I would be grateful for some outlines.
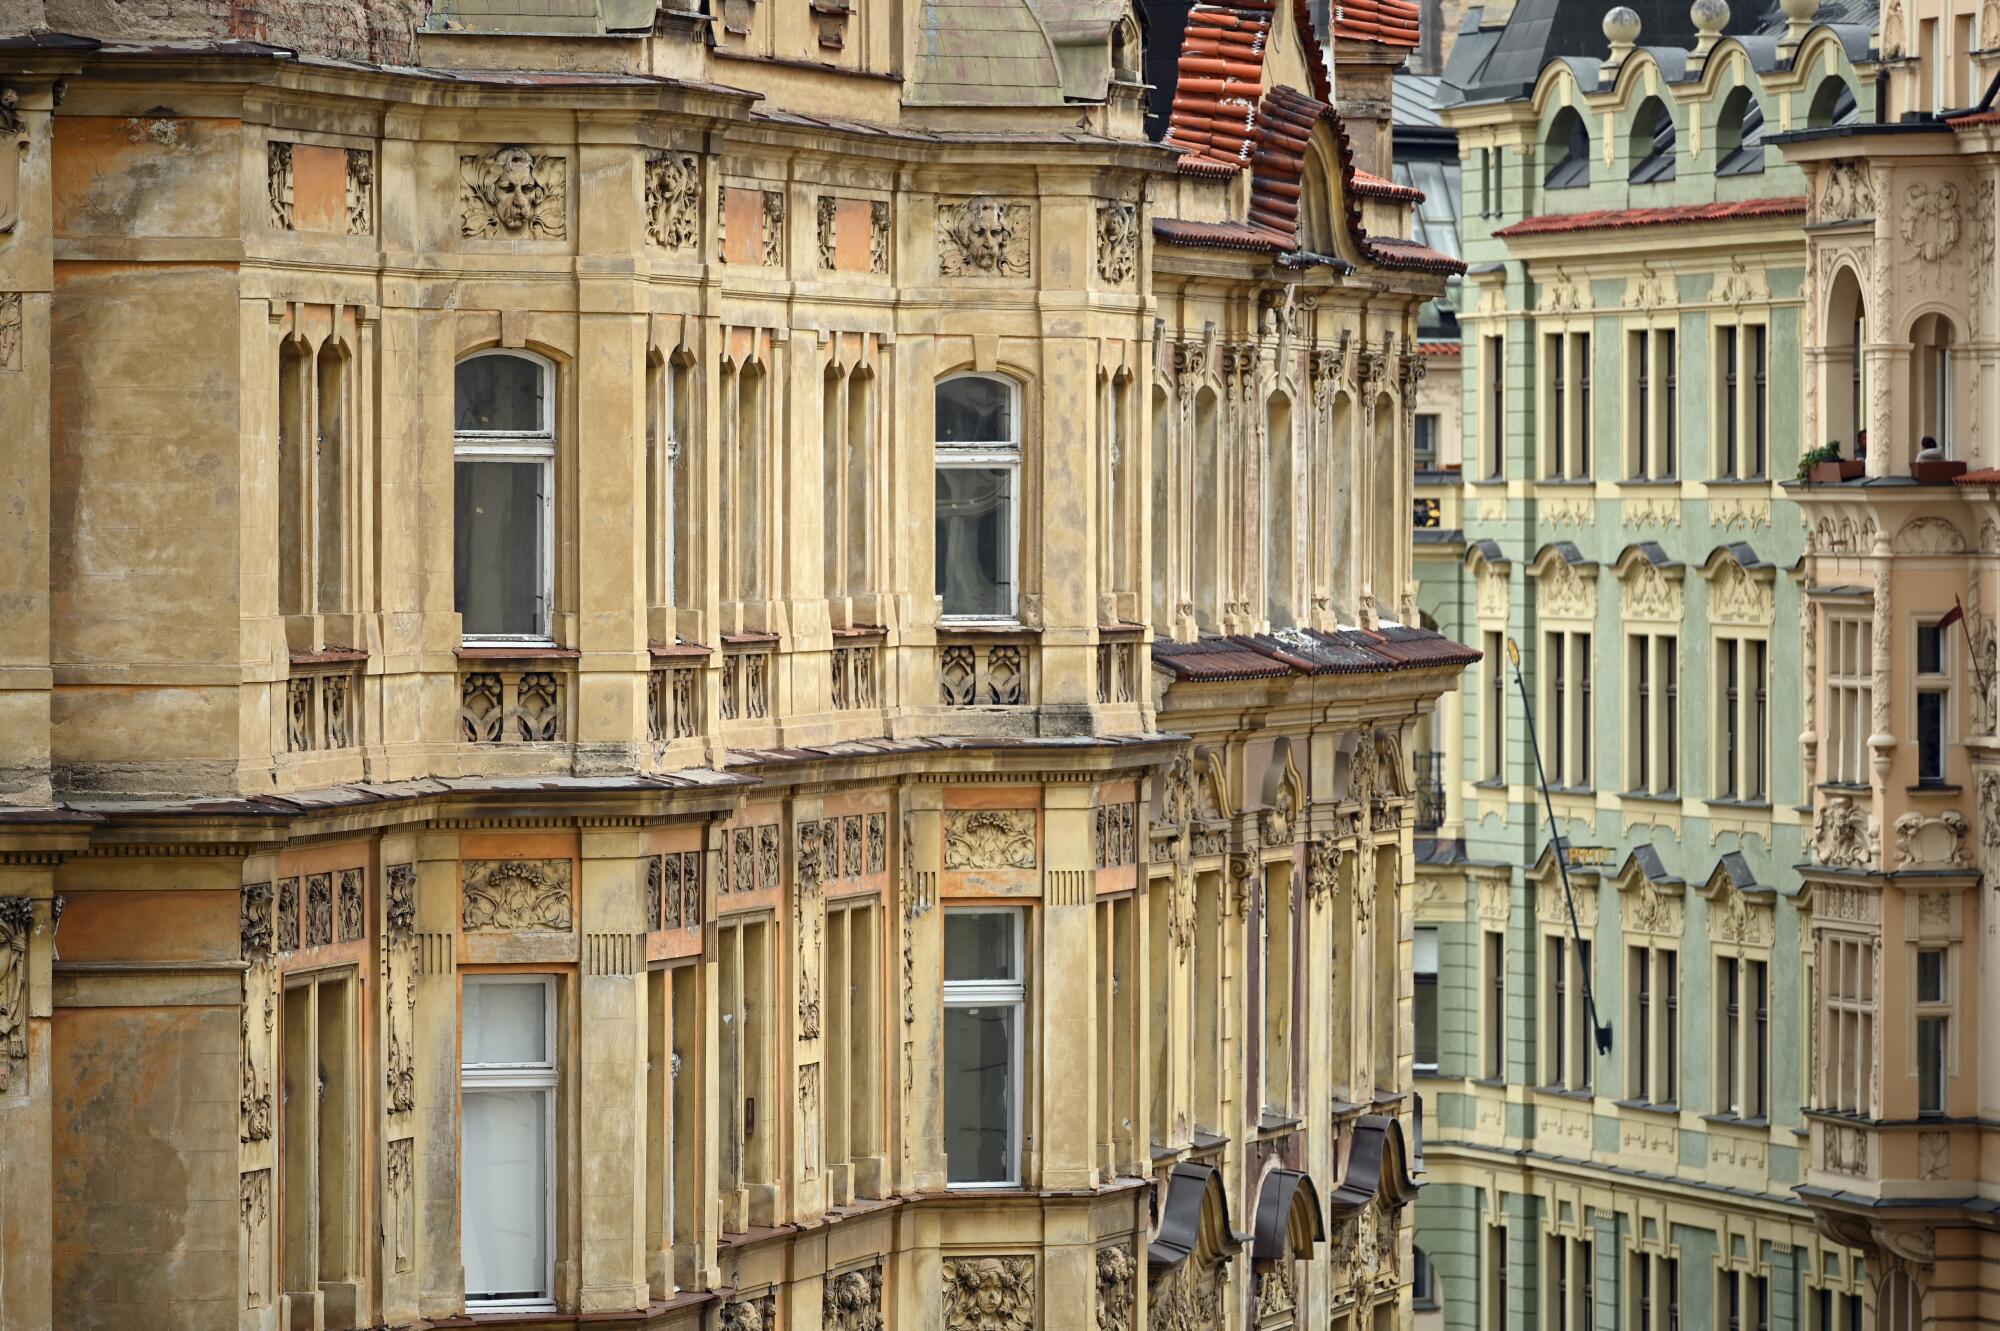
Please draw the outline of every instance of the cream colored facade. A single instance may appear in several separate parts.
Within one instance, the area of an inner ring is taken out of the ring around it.
[[[1293,10],[1215,11],[1262,33],[1256,161],[1191,168],[1141,130],[1144,15],[1120,5],[784,9],[726,0],[712,17],[646,5],[363,7],[367,33],[317,45],[316,16],[277,8],[255,32],[182,12],[121,33],[53,4],[26,21],[118,41],[37,36],[0,43],[0,772],[0,1329],[595,1324],[775,1331],[1384,1328],[1405,1318],[1419,1127],[1409,1065],[1410,729],[1470,655],[1413,622],[1409,512],[1415,313],[1451,265],[1403,242],[1400,201],[1373,188],[1393,49],[1342,41],[1328,62]]]
[[[1807,519],[1807,763],[1815,783],[1810,863],[1813,1068],[1804,1195],[1825,1230],[1866,1251],[1880,1327],[1994,1324],[1991,1139],[1994,1063],[1983,1047],[1996,993],[1984,940],[1994,927],[1990,885],[2000,853],[2000,771],[1995,771],[1994,582],[1996,356],[1992,244],[2000,156],[1989,104],[2000,18],[1989,5],[1922,3],[1886,5],[1876,44],[1887,122],[1786,137],[1780,147],[1810,178],[1806,413],[1813,438],[1837,443],[1842,460],[1791,490]]]

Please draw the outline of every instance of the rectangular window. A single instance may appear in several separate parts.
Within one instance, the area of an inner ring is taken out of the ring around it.
[[[1485,414],[1486,478],[1497,479],[1505,474],[1506,414],[1506,389],[1505,342],[1502,336],[1489,336],[1484,339],[1484,361],[1486,381]]]
[[[1508,1274],[1507,1227],[1503,1225],[1489,1225],[1487,1233],[1487,1286],[1488,1304],[1485,1326],[1493,1331],[1502,1331],[1509,1326],[1508,1315],[1509,1296],[1508,1289]]]
[[[1627,715],[1629,750],[1628,787],[1632,792],[1671,795],[1678,791],[1678,640],[1674,635],[1630,634],[1627,653],[1632,692]]]
[[[1652,770],[1653,706],[1652,660],[1648,640],[1641,634],[1629,639],[1629,676],[1632,682],[1633,695],[1629,715],[1631,769],[1627,783],[1631,790],[1642,791],[1650,788]]]
[[[554,1190],[555,1092],[557,1084],[556,992],[552,976],[468,976],[463,983],[461,1229],[467,1307],[482,1310],[554,1309]]]
[[[1190,951],[1190,988],[1193,998],[1194,1124],[1198,1128],[1220,1136],[1223,1087],[1220,1054],[1224,1028],[1222,1008],[1222,880],[1219,872],[1211,870],[1196,873],[1196,912],[1194,943]]]
[[[767,916],[750,916],[721,921],[717,931],[717,1021],[714,1034],[717,1044],[722,1229],[740,1233],[757,1223],[769,1223],[763,1216],[775,1204],[772,1132],[768,1125],[775,1104],[770,1091],[772,983],[771,923]]]
[[[1418,1072],[1435,1072],[1438,1065],[1438,993],[1439,931],[1436,927],[1420,927],[1414,930],[1414,985],[1413,990],[1414,1044],[1414,1065]]]
[[[1096,998],[1098,1015],[1094,1035],[1096,1042],[1098,1111],[1096,1127],[1098,1168],[1109,1178],[1122,1168],[1129,1169],[1137,1145],[1131,1131],[1136,1118],[1134,1066],[1136,1057],[1134,1000],[1137,989],[1132,977],[1134,900],[1130,894],[1099,899],[1096,908]]]
[[[1016,614],[1021,454],[1018,391],[1011,382],[990,376],[962,375],[939,381],[935,394],[935,589],[947,619],[1008,620]]]
[[[1497,783],[1504,780],[1505,740],[1505,719],[1507,707],[1504,646],[1503,633],[1489,630],[1484,635],[1484,657],[1482,665],[1487,673],[1484,726],[1484,770],[1486,781]]]
[[[1440,434],[1440,417],[1434,413],[1418,413],[1415,417],[1414,453],[1416,470],[1427,471],[1435,468],[1438,460],[1438,446]]]
[[[1627,333],[1628,431],[1633,442],[1626,471],[1632,479],[1645,479],[1653,476],[1652,419],[1652,378],[1650,362],[1651,337],[1645,330],[1634,330]]]
[[[823,956],[826,1015],[823,1034],[824,1068],[822,1099],[826,1136],[825,1158],[836,1206],[859,1197],[880,1197],[885,1183],[883,1118],[878,1091],[882,1074],[878,1000],[880,973],[878,910],[873,898],[828,904]]]
[[[1636,1331],[1655,1331],[1653,1318],[1654,1312],[1653,1259],[1644,1253],[1636,1252],[1631,1255],[1632,1276],[1631,1283],[1632,1293],[1633,1325]]]
[[[1949,1043],[1948,951],[1942,948],[1921,948],[1916,955],[1916,1054],[1919,1114],[1940,1115],[1945,1112]]]
[[[1768,475],[1769,433],[1768,329],[1764,324],[1750,326],[1748,377],[1750,381],[1749,412],[1750,451],[1748,476],[1759,478]]]
[[[653,1298],[664,1298],[691,1283],[699,1210],[694,1193],[699,1153],[686,1147],[691,1135],[680,1126],[700,1123],[699,1078],[692,1073],[702,1045],[698,1027],[700,975],[697,965],[691,963],[649,971],[647,978],[647,1028],[646,1203],[648,1251],[661,1257],[661,1269],[653,1286]]]
[[[1628,1065],[1629,1098],[1642,1103],[1669,1105],[1677,1101],[1679,1044],[1678,1035],[1679,999],[1676,952],[1667,949],[1633,946],[1628,953],[1629,1018],[1632,1032]]]
[[[1504,932],[1488,931],[1485,935],[1485,960],[1487,999],[1484,1015],[1484,1077],[1495,1082],[1505,1080],[1506,1008],[1505,941]]]
[[[1742,984],[1744,962],[1728,957],[1719,963],[1720,979],[1718,1062],[1718,1112],[1737,1116],[1743,1113],[1742,1083],[1743,1022],[1744,1018]]]
[[[1544,1041],[1545,1059],[1544,1084],[1551,1087],[1567,1086],[1565,1059],[1568,1052],[1567,1025],[1569,1018],[1568,938],[1553,936],[1545,939],[1544,1002],[1544,1017],[1549,1037]]]
[[[1748,1116],[1760,1119],[1768,1118],[1770,1113],[1770,999],[1769,962],[1759,960],[1749,962],[1751,1040],[1749,1048],[1750,1068],[1748,1075]]]
[[[1918,758],[1918,783],[1926,785],[1946,784],[1946,744],[1949,737],[1949,705],[1951,686],[1946,630],[1935,624],[1919,624],[1915,634],[1916,658],[1915,726]]]
[[[1549,741],[1545,758],[1548,776],[1553,786],[1582,790],[1592,786],[1592,645],[1589,633],[1550,632],[1543,634],[1545,671],[1548,685],[1544,706],[1549,725]]]
[[[1262,1000],[1264,1088],[1264,1113],[1282,1119],[1291,1116],[1292,1063],[1291,1050],[1294,945],[1290,865],[1282,862],[1266,866],[1263,908],[1261,916],[1263,950],[1260,965]]]
[[[1828,934],[1822,937],[1818,973],[1825,996],[1821,1011],[1821,1046],[1827,1056],[1822,1060],[1819,1106],[1835,1112],[1871,1113],[1869,1088],[1873,1057],[1875,1006],[1872,940]]]
[[[1671,477],[1677,475],[1678,461],[1678,430],[1679,422],[1678,399],[1677,336],[1672,330],[1661,330],[1654,334],[1654,357],[1659,388],[1661,427],[1659,431],[1662,476]]]
[[[1715,712],[1716,735],[1714,798],[1764,802],[1768,797],[1768,643],[1761,639],[1723,637],[1716,641],[1717,668],[1720,687]]]
[[[478,353],[459,363],[456,373],[454,536],[455,550],[455,606],[466,641],[546,641],[550,632],[555,462],[552,392],[553,369],[541,360],[516,353]]]
[[[1720,655],[1719,664],[1723,687],[1716,719],[1722,731],[1717,752],[1721,762],[1718,785],[1718,796],[1729,800],[1738,796],[1738,772],[1741,760],[1742,721],[1739,671],[1740,643],[1732,639],[1723,639],[1718,644]]]
[[[1654,637],[1656,668],[1662,710],[1658,724],[1660,768],[1656,776],[1655,790],[1661,793],[1672,793],[1678,790],[1678,747],[1679,719],[1677,638],[1669,634]]]
[[[1014,909],[953,909],[945,916],[943,1070],[947,1180],[949,1187],[1010,1187],[1020,1184],[1020,1089],[1023,1072],[1023,1022],[1026,997],[1022,911]]]
[[[1736,477],[1739,466],[1741,410],[1738,369],[1739,329],[1731,324],[1719,328],[1718,368],[1721,391],[1718,395],[1719,428],[1717,474],[1724,477]]]
[[[281,1079],[278,1109],[279,1187],[279,1268],[284,1289],[304,1299],[327,1285],[358,1280],[360,1275],[360,1180],[352,1163],[358,1158],[359,1111],[362,1088],[357,1061],[357,982],[353,970],[340,969],[291,978],[284,989],[279,1036]]]
[[[1649,950],[1643,947],[1630,948],[1628,981],[1631,1007],[1630,1024],[1631,1033],[1628,1094],[1630,1099],[1648,1103],[1653,1082],[1652,1047],[1653,1017],[1652,988],[1652,973]]]
[[[1867,745],[1871,714],[1872,686],[1872,643],[1870,619],[1860,615],[1829,615],[1827,620],[1828,664],[1826,691],[1827,711],[1826,778],[1829,783],[1859,785],[1868,782],[1870,757]]]
[[[1544,454],[1543,477],[1558,479],[1565,477],[1568,452],[1566,445],[1570,424],[1567,400],[1567,368],[1563,334],[1544,334],[1546,410],[1543,439]]]
[[[1659,1018],[1661,1026],[1659,1038],[1660,1066],[1658,1081],[1663,1103],[1678,1103],[1679,1039],[1679,999],[1677,961],[1676,953],[1668,950],[1655,950],[1655,961],[1659,972],[1657,978],[1661,1000]]]
[[[1570,1275],[1567,1258],[1567,1241],[1563,1236],[1552,1235],[1547,1238],[1546,1262],[1548,1285],[1547,1295],[1550,1315],[1544,1323],[1554,1331],[1570,1331]]]

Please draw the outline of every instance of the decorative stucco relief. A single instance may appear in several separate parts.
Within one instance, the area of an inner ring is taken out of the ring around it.
[[[1867,174],[1860,163],[1850,159],[1833,161],[1824,172],[1814,212],[1814,220],[1820,222],[1838,222],[1874,216],[1876,208],[1875,195]]]
[[[947,277],[963,276],[1024,278],[1030,275],[1031,224],[1029,206],[980,195],[955,204],[939,204],[936,232],[940,274]]]
[[[374,234],[374,154],[370,149],[346,149],[346,183],[345,194],[347,229],[348,235],[365,236]]]
[[[1128,280],[1136,269],[1139,245],[1138,210],[1135,204],[1112,201],[1097,204],[1097,246],[1096,259],[1099,276],[1107,282],[1122,284]]]
[[[822,1305],[822,1331],[880,1331],[883,1325],[882,1308],[882,1267],[877,1264],[828,1276],[823,1284]]]
[[[294,230],[294,185],[293,144],[285,142],[273,141],[267,144],[267,187],[268,223],[274,230]]]
[[[239,1204],[240,1282],[243,1308],[254,1309],[267,1306],[270,1296],[269,1274],[272,1252],[270,1220],[271,1204],[271,1170],[265,1169],[241,1175]]]
[[[1711,580],[1708,601],[1709,618],[1713,622],[1747,626],[1770,626],[1775,620],[1775,598],[1773,585],[1753,575],[1732,559],[1724,559]]]
[[[1920,516],[1912,519],[1899,529],[1892,539],[1892,548],[1896,553],[1912,555],[1934,555],[1963,554],[1967,548],[1963,533],[1948,519],[1936,516]]]
[[[1585,577],[1578,569],[1556,557],[1537,579],[1541,613],[1546,617],[1566,619],[1593,619],[1596,612],[1596,585],[1594,577]]]
[[[1037,1301],[1035,1259],[1029,1255],[945,1258],[942,1264],[945,1331],[1030,1331],[1036,1324]]]
[[[722,1331],[773,1331],[776,1324],[776,1294],[768,1291],[756,1296],[732,1301],[724,1305],[721,1314]]]
[[[1855,804],[1849,796],[1837,794],[1829,797],[1817,812],[1813,835],[1814,862],[1829,867],[1870,867],[1878,854],[1879,836],[1871,813]]]
[[[23,319],[22,292],[0,292],[0,371],[17,372],[22,369]]]
[[[413,864],[389,865],[385,873],[387,926],[384,938],[386,1023],[385,1042],[386,1113],[394,1115],[410,1112],[414,1107],[414,1040],[417,968],[414,899],[416,876]]]
[[[20,193],[19,184],[21,161],[28,148],[27,129],[18,109],[19,95],[14,89],[0,88],[0,235],[11,233],[19,222]]]
[[[572,927],[571,862],[566,859],[546,860],[467,860],[462,863],[462,924],[466,931],[568,930]]]
[[[1033,810],[946,810],[944,816],[945,866],[946,870],[1033,869],[1037,864],[1036,816]]]
[[[1969,869],[1971,865],[1966,853],[1966,840],[1971,827],[1963,815],[1953,810],[1930,816],[1913,811],[1902,814],[1894,824],[1897,835],[1897,869],[1923,868]]]
[[[1961,226],[1957,186],[1948,182],[1931,182],[1917,181],[1905,187],[1901,232],[1903,239],[1924,263],[1936,263],[1950,254],[1958,242]]]
[[[647,236],[652,245],[671,250],[692,249],[699,241],[701,223],[700,168],[694,155],[669,151],[647,153],[645,168],[645,201]]]
[[[414,1242],[414,1139],[404,1138],[389,1142],[386,1154],[387,1214],[384,1226],[390,1249],[390,1258],[394,1272],[402,1273],[412,1270]]]
[[[870,269],[874,274],[885,275],[889,273],[889,243],[890,205],[887,201],[878,200],[871,202]]]
[[[1192,1257],[1149,1282],[1149,1331],[1218,1331],[1222,1324],[1221,1268]]]
[[[1136,1265],[1128,1248],[1120,1244],[1097,1249],[1096,1257],[1096,1331],[1131,1331]]]
[[[1623,610],[1628,617],[1658,621],[1677,622],[1682,618],[1683,588],[1680,579],[1643,560],[1636,563],[1624,579]]]
[[[505,145],[482,154],[461,154],[460,229],[462,238],[477,240],[506,239],[561,240],[567,237],[566,200],[567,160],[559,155],[539,155],[522,145]]]

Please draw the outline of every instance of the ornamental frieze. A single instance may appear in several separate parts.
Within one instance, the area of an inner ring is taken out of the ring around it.
[[[530,930],[568,931],[572,926],[571,863],[568,859],[544,860],[467,860],[462,863],[462,925],[467,932],[496,932]]]
[[[1036,815],[1033,810],[946,810],[944,816],[945,870],[1034,869],[1037,863]]]

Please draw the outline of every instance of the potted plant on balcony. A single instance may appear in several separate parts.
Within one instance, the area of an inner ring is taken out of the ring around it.
[[[1799,460],[1798,479],[1813,484],[1834,484],[1864,475],[1865,462],[1859,459],[1849,460],[1842,457],[1839,441],[1830,441],[1803,453]]]

